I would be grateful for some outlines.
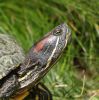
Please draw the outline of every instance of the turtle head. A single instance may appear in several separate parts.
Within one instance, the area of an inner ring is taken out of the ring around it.
[[[36,44],[32,50],[38,55],[37,59],[39,59],[41,66],[40,68],[42,69],[39,71],[44,71],[42,72],[46,73],[46,70],[49,69],[50,69],[50,68],[57,60],[64,50],[66,46],[68,41],[70,38],[71,33],[69,27],[64,23],[56,27],[51,31],[40,41]]]
[[[20,85],[21,83],[21,88],[23,88],[31,84],[34,84],[38,82],[50,69],[56,62],[57,60],[60,56],[64,50],[66,46],[68,41],[70,38],[71,33],[69,27],[64,23],[54,28],[52,31],[48,32],[48,34],[42,39],[38,42],[31,48],[29,53],[28,54],[24,63],[20,66],[21,68],[20,72],[18,73],[22,75],[22,74],[25,75],[20,78],[19,79]]]
[[[45,49],[44,50],[43,52],[45,56],[48,56],[44,58],[47,58],[47,63],[46,64],[47,66],[50,62],[50,65],[52,65],[56,62],[58,58],[64,50],[66,46],[69,39],[70,39],[70,35],[71,33],[68,27],[65,23],[64,23],[60,25],[55,28],[50,32],[49,32],[47,37],[45,39],[48,41],[46,42],[45,43],[44,48],[47,48]]]

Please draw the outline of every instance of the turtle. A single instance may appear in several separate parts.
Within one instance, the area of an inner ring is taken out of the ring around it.
[[[3,35],[0,34],[0,75],[0,100],[52,100],[52,95],[47,87],[42,83],[40,81],[49,71],[56,63],[65,49],[69,40],[70,40],[71,34],[71,33],[70,29],[66,23],[63,23],[57,26],[49,32],[42,38],[39,41],[32,45],[32,46],[29,50],[26,55],[23,53],[23,49],[16,43],[15,39],[13,39],[6,35],[7,36]]]

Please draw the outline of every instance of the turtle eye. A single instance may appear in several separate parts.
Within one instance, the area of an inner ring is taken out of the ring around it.
[[[58,36],[62,34],[62,30],[61,29],[59,30],[55,30],[53,33],[53,35]]]

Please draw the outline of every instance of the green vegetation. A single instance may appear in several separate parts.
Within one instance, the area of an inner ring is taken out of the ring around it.
[[[60,60],[44,78],[43,81],[48,87],[51,91],[53,95],[54,100],[99,100],[99,43],[99,1],[97,0],[20,0],[0,0],[0,32],[10,34],[12,34],[24,48],[25,52],[27,52],[34,42],[38,40],[46,33],[59,24],[63,22],[65,22],[70,26],[72,33],[72,37],[71,42],[68,46],[68,49],[65,51]]]

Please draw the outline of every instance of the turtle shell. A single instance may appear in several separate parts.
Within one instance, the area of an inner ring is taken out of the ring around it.
[[[1,79],[7,75],[7,74],[18,66],[18,64],[22,63],[25,58],[24,56],[23,49],[18,45],[16,41],[12,36],[5,34],[0,34],[0,79]]]

